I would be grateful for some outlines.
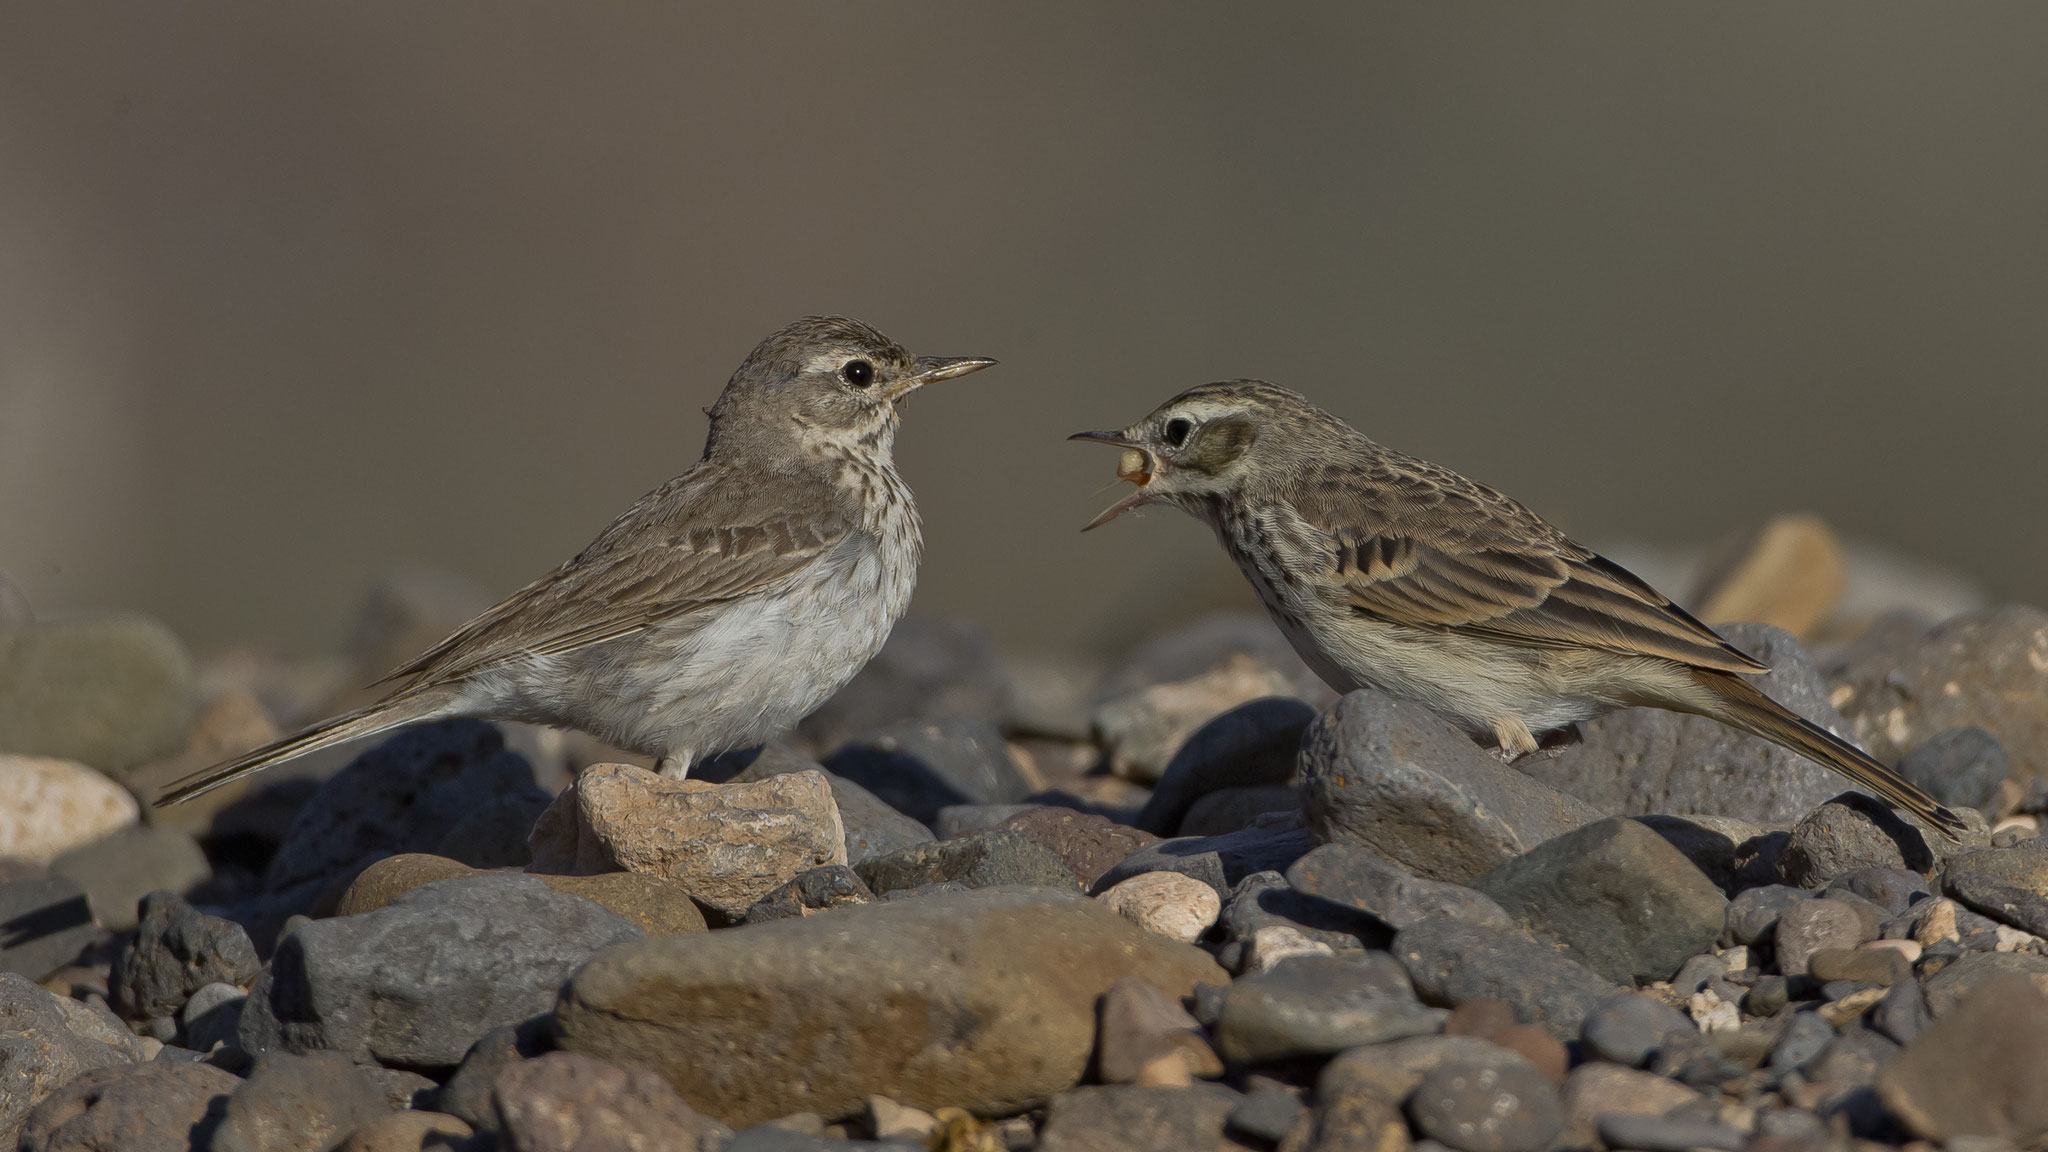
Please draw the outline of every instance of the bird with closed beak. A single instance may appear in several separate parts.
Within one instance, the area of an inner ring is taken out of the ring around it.
[[[1595,716],[1623,707],[1648,706],[1705,716],[1810,758],[1951,836],[1964,826],[1954,814],[1870,755],[1785,708],[1743,677],[1769,670],[1632,574],[1569,537],[1511,498],[1445,468],[1383,447],[1293,391],[1258,380],[1234,380],[1190,388],[1126,429],[1073,435],[1123,450],[1118,474],[1135,488],[1086,526],[1090,530],[1131,509],[1166,503],[1208,523],[1302,659],[1339,693],[1367,687],[1424,704],[1512,761]]]
[[[709,411],[710,427],[702,457],[686,471],[644,496],[571,560],[514,593],[387,677],[393,686],[383,699],[173,783],[157,803],[179,802],[289,758],[411,724],[452,717],[518,721],[578,729],[622,748],[657,758],[662,774],[680,779],[702,757],[757,744],[784,730],[832,695],[876,654],[910,599],[922,546],[919,516],[892,459],[901,402],[916,389],[990,367],[992,359],[916,357],[872,327],[843,317],[808,317],[767,336],[743,361]]]

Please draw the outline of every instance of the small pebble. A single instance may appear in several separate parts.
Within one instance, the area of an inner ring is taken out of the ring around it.
[[[1243,953],[1241,971],[1245,974],[1265,972],[1287,959],[1298,956],[1333,956],[1336,952],[1328,944],[1311,939],[1296,929],[1287,926],[1274,925],[1261,928],[1247,941]]]
[[[1178,872],[1158,871],[1135,875],[1112,886],[1098,897],[1121,915],[1148,930],[1184,943],[1191,943],[1216,923],[1221,911],[1221,901],[1214,889],[1202,881]]]
[[[1723,1000],[1712,991],[1701,991],[1691,996],[1687,1002],[1687,1008],[1701,1032],[1712,1033],[1735,1030],[1741,1027],[1740,1014],[1736,1006]]]

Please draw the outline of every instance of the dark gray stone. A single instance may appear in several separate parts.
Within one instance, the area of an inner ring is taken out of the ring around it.
[[[1428,918],[1445,917],[1491,928],[1511,928],[1514,920],[1491,897],[1470,887],[1418,877],[1367,848],[1346,842],[1321,845],[1288,866],[1287,881],[1302,896],[1369,915],[1395,931]]]
[[[873,893],[880,894],[954,880],[970,888],[1012,885],[1077,889],[1079,881],[1052,850],[1019,832],[998,828],[954,839],[917,845],[863,861],[855,870]]]
[[[1794,1014],[1780,1032],[1769,1058],[1770,1067],[1781,1072],[1798,1071],[1814,1063],[1836,1036],[1835,1030],[1828,1021],[1815,1013],[1800,1012]]]
[[[1870,1023],[1888,1038],[1902,1045],[1911,1043],[1931,1022],[1931,1015],[1924,991],[1918,981],[1906,980],[1893,985],[1884,997],[1868,1016]]]
[[[1858,793],[1843,793],[1803,817],[1793,829],[1780,865],[1787,883],[1804,888],[1817,888],[1848,872],[1872,868],[1902,868],[1924,873],[1933,868],[1936,859],[1920,832],[1881,802]]]
[[[1299,812],[1301,807],[1299,789],[1291,785],[1224,788],[1203,795],[1191,806],[1179,825],[1178,834],[1198,836],[1223,834],[1240,829],[1269,814]]]
[[[1314,708],[1300,699],[1269,697],[1247,702],[1219,715],[1198,729],[1174,755],[1134,823],[1137,827],[1164,837],[1176,834],[1189,810],[1204,796],[1225,788],[1287,784],[1293,777],[1303,734],[1317,714]]]
[[[536,786],[530,764],[504,746],[503,736],[494,725],[474,720],[451,720],[413,727],[359,755],[338,773],[324,782],[298,812],[268,867],[264,884],[272,899],[297,911],[308,910],[327,888],[352,876],[376,858],[399,853],[430,853],[466,818],[505,796],[545,797]]]
[[[1401,930],[1392,946],[1425,1002],[1452,1007],[1484,997],[1499,998],[1514,1007],[1518,1021],[1539,1025],[1567,1043],[1579,1035],[1588,1016],[1607,998],[1622,990],[1548,946],[1513,934],[1450,920],[1427,920]]]
[[[302,1055],[271,1053],[258,1057],[248,1079],[233,1090],[208,1152],[319,1152],[336,1147],[352,1130],[392,1109],[382,1093],[347,1059],[331,1052]]]
[[[1607,1113],[1597,1118],[1597,1133],[1608,1148],[1644,1152],[1692,1152],[1697,1149],[1710,1149],[1716,1152],[1738,1152],[1745,1147],[1748,1138],[1739,1130],[1708,1119],[1682,1116],[1659,1116],[1624,1113]]]
[[[1427,1072],[1408,1101],[1407,1111],[1419,1132],[1461,1152],[1540,1152],[1563,1130],[1564,1110],[1553,1085],[1531,1065],[1477,1066],[1450,1062]]]
[[[1472,887],[1488,894],[1537,938],[1554,943],[1590,970],[1616,983],[1647,983],[1670,978],[1687,958],[1709,950],[1725,925],[1727,903],[1718,887],[1662,837],[1635,821],[1617,816],[1575,829],[1499,865],[1472,881]]]
[[[99,929],[84,891],[68,879],[54,874],[0,883],[0,973],[16,973],[36,982],[67,964],[97,938]]]
[[[2048,983],[2048,957],[2016,952],[1972,952],[1963,955],[1925,979],[1923,987],[1931,1013],[1938,1020],[1952,1013],[1972,991],[2016,974],[2034,981],[2037,987]]]
[[[1841,708],[1864,747],[1884,763],[1898,763],[1906,752],[1950,728],[1981,727],[2000,742],[2012,761],[2012,776],[2023,781],[2048,777],[2048,671],[2042,656],[2048,649],[2048,613],[2032,606],[2008,605],[1960,614],[1928,628],[1872,629],[1873,642],[1852,645],[1831,662],[1827,673],[1843,701]]]
[[[1942,886],[1948,894],[1969,908],[2035,935],[2048,935],[2048,852],[2031,843],[2015,848],[1983,848],[1957,853],[1946,865]]]
[[[1740,892],[1728,905],[1726,917],[1727,934],[1736,944],[1754,946],[1774,941],[1778,920],[1784,911],[1800,901],[1812,898],[1812,894],[1802,889],[1784,885],[1769,885]]]
[[[1377,918],[1297,893],[1279,873],[1268,871],[1248,876],[1236,886],[1224,904],[1220,922],[1225,941],[1249,941],[1261,928],[1284,925],[1340,951],[1356,951],[1367,947],[1384,949],[1392,938],[1393,930]]]
[[[61,998],[17,973],[0,973],[0,1147],[12,1147],[14,1136],[28,1112],[53,1091],[92,1069],[133,1062],[136,1054],[125,1046],[72,1030],[69,1010]]]
[[[159,891],[142,898],[140,924],[135,937],[125,940],[112,965],[109,988],[112,1005],[130,1019],[143,1020],[177,1014],[194,992],[213,983],[247,987],[262,971],[253,943],[238,923],[197,912],[173,891]]]
[[[1222,836],[1176,838],[1158,842],[1136,852],[1101,875],[1090,888],[1097,894],[1132,876],[1153,871],[1175,871],[1201,880],[1217,891],[1219,898],[1227,899],[1235,886],[1249,875],[1264,871],[1284,871],[1316,845],[1298,814],[1271,816],[1245,829]]]
[[[1753,885],[1746,882],[1749,872],[1755,870],[1756,857],[1767,848],[1773,833],[1739,820],[1705,815],[1681,816],[1651,814],[1631,817],[1663,838],[1689,860],[1725,893],[1731,894]],[[1777,877],[1773,867],[1767,874],[1772,880]]]
[[[1719,815],[1765,825],[1792,822],[1842,790],[1842,777],[1800,755],[1706,718],[1651,708],[1622,709],[1581,725],[1582,741],[1551,759],[1529,758],[1521,766],[1534,777],[1586,801],[1605,812],[1631,814]],[[1770,625],[1737,623],[1718,629],[1731,643],[1773,668],[1753,681],[1794,712],[1840,735],[1850,728],[1828,703],[1828,690],[1807,653],[1791,635]]]
[[[432,882],[404,894],[382,909],[362,915],[306,922],[287,934],[243,1011],[240,1046],[248,1052],[334,1050],[354,1058],[422,1068],[454,1066],[482,1033],[548,1011],[562,982],[592,953],[607,945],[642,938],[639,928],[582,897],[555,892],[535,878],[506,872]]]
[[[2010,761],[1998,739],[1982,728],[1971,726],[1941,730],[1907,754],[1897,766],[1900,774],[1946,806],[1979,809],[1986,807],[2011,771]]]
[[[68,851],[52,862],[50,870],[71,880],[84,890],[100,924],[117,933],[137,927],[139,902],[150,893],[165,888],[183,895],[192,892],[212,876],[211,866],[196,840],[189,833],[169,827],[138,825],[122,829],[102,839]]]
[[[1657,1053],[1681,1041],[1689,1042],[1697,1038],[1698,1028],[1689,1017],[1661,1001],[1636,993],[1625,993],[1602,1000],[1586,1019],[1582,1035],[1584,1047],[1589,1054],[1601,1060],[1634,1068],[1644,1068]]]
[[[764,896],[748,909],[742,922],[757,923],[802,916],[830,908],[872,902],[876,897],[853,869],[843,865],[830,865],[805,871]]]
[[[1400,964],[1385,953],[1371,952],[1337,956],[1304,956],[1283,961],[1268,971],[1239,978],[1229,989],[1214,1033],[1219,1053],[1230,1063],[1254,1063],[1304,1056],[1328,1055],[1362,1045],[1376,1044],[1442,1031],[1444,1012],[1425,1007],[1416,997],[1409,977]]]
[[[536,822],[549,805],[548,798],[540,790],[516,792],[495,797],[456,823],[438,842],[433,853],[477,868],[524,867],[533,860],[528,838]]]
[[[1008,712],[1013,694],[1008,677],[991,639],[977,623],[963,618],[914,615],[897,622],[880,652],[845,686],[799,725],[798,734],[814,748],[833,749],[890,724],[923,722],[962,717],[995,723]],[[887,800],[894,800],[882,789],[872,789]]]
[[[1227,1118],[1226,1131],[1249,1135],[1255,1139],[1279,1143],[1303,1120],[1307,1110],[1301,1099],[1292,1093],[1278,1090],[1254,1090],[1238,1103]]]
[[[696,1112],[657,1073],[629,1062],[617,1065],[586,1054],[557,1051],[511,1065],[501,1072],[494,1087],[494,1105],[499,1121],[499,1144],[518,1152],[577,1152],[584,1149],[655,1150],[662,1152],[726,1152],[733,1133],[723,1125]]]
[[[1904,868],[1864,868],[1839,875],[1828,884],[1828,895],[1847,892],[1867,900],[1884,911],[1888,917],[1900,914],[1917,901],[1933,893],[1934,888],[1923,874]]]
[[[1375,691],[1351,692],[1317,720],[1305,735],[1299,769],[1303,810],[1319,842],[1356,842],[1429,879],[1465,883],[1493,866],[1600,816],[1593,808],[1506,765],[1426,708]]]
[[[1022,802],[1034,788],[1012,760],[1000,731],[987,719],[952,717],[928,721],[905,721],[875,729],[835,750],[823,763],[829,771],[859,784],[893,809],[930,826],[941,809],[950,805]]]
[[[795,1131],[770,1125],[764,1125],[738,1132],[723,1148],[722,1152],[926,1152],[926,1145],[899,1141],[842,1140]]]
[[[940,810],[930,830],[937,839],[949,839],[977,831],[998,827],[1013,816],[1046,807],[1037,803],[1016,804],[972,804],[950,805]]]

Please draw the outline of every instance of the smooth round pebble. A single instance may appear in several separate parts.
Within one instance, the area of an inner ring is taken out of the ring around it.
[[[0,809],[0,855],[46,864],[70,849],[88,844],[137,821],[141,811],[135,798],[119,784],[82,763],[34,756],[0,754],[0,793],[9,799]]]
[[[1103,893],[1100,899],[1125,918],[1150,931],[1184,943],[1192,943],[1217,921],[1221,912],[1221,901],[1214,889],[1202,881],[1180,873],[1163,871],[1138,874],[1118,883]]]
[[[1562,1129],[1565,1117],[1558,1095],[1546,1078],[1532,1066],[1520,1063],[1494,1067],[1479,1067],[1462,1063],[1445,1064],[1427,1073],[1409,1101],[1410,1117],[1424,1135],[1463,1152],[1540,1152]]]

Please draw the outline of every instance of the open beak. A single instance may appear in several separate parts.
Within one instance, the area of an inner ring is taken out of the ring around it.
[[[890,401],[898,400],[927,384],[966,375],[997,363],[995,359],[976,357],[920,357],[915,361],[916,371],[900,379],[888,396]]]
[[[1153,502],[1158,498],[1148,487],[1159,465],[1155,456],[1138,442],[1119,431],[1086,431],[1071,435],[1068,439],[1101,443],[1124,449],[1118,468],[1118,478],[1135,484],[1135,488],[1088,523],[1081,531],[1087,532],[1107,523],[1123,513]]]

